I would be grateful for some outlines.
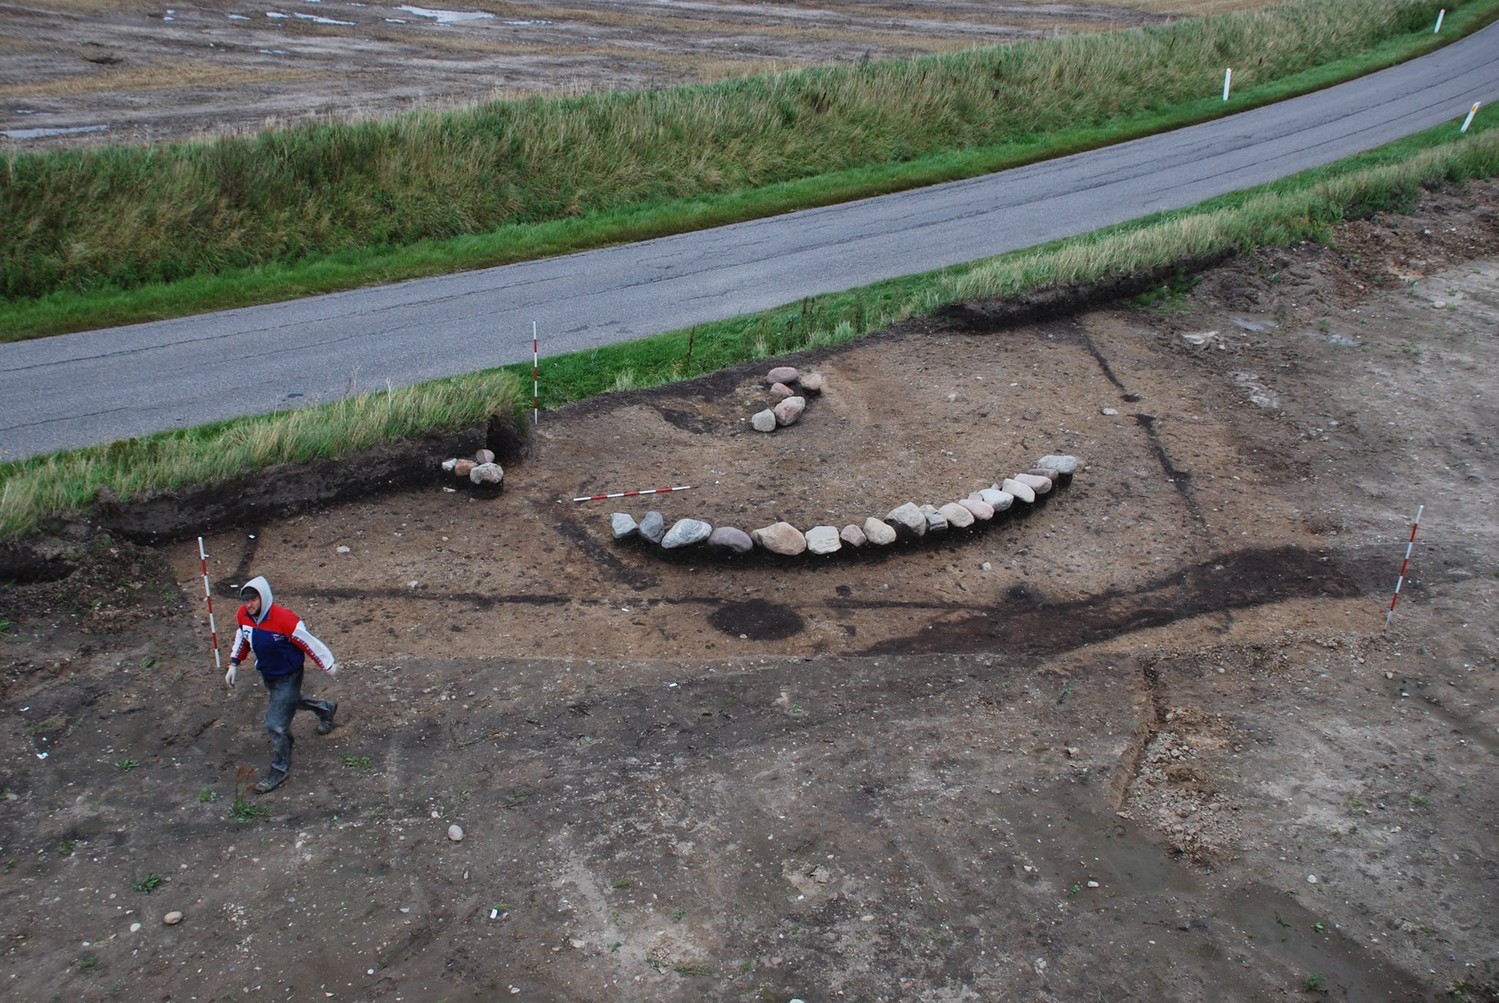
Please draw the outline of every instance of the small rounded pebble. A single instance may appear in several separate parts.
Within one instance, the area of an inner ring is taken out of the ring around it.
[[[463,841],[464,835],[463,829],[458,824],[453,824],[448,827],[448,838],[455,842]]]
[[[174,910],[167,913],[163,916],[163,923],[170,926],[179,924],[183,918],[183,912]]]

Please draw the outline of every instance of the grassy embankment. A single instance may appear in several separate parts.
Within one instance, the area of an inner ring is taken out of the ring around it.
[[[687,377],[740,360],[844,341],[947,302],[1135,271],[1217,250],[1314,236],[1342,215],[1397,203],[1423,182],[1493,175],[1497,152],[1492,136],[1471,133],[1461,141],[1434,148],[1435,136],[1420,137],[1388,152],[1243,195],[1059,245],[813,301],[786,310],[549,362],[546,377],[549,404],[609,389]],[[901,165],[846,171],[830,184],[807,182],[776,185],[780,197],[878,181],[879,190],[903,169],[965,173],[955,166],[1033,159],[1149,130],[1192,110],[1197,119],[1216,112],[1201,99],[1185,100],[1173,108],[1091,101],[1085,81],[1148,75],[1165,82],[1186,75],[1169,57],[1204,72],[1230,52],[1280,48],[1288,17],[1303,19],[1336,7],[1335,23],[1348,24],[1356,7],[1372,22],[1375,10],[1400,13],[1402,27],[1375,40],[1337,71],[1316,62],[1329,56],[1323,45],[1286,63],[1316,66],[1292,85],[1257,68],[1251,101],[1277,96],[1378,64],[1427,44],[1410,33],[1428,33],[1422,5],[1340,0],[1110,36],[1077,37],[1039,44],[1029,56],[1009,58],[1010,48],[876,67],[910,85],[951,59],[988,59],[1008,83],[1026,66],[1041,94],[1066,89],[1067,100],[1088,104],[1082,127],[1052,143],[1011,141]],[[495,372],[345,401],[293,414],[235,422],[0,466],[0,535],[28,532],[44,519],[87,504],[104,485],[123,498],[166,487],[213,480],[278,462],[338,454],[385,438],[463,424],[525,402],[514,373]],[[720,86],[725,91],[825,96],[821,125],[870,68],[808,72]],[[649,105],[652,94],[525,105],[563,110]],[[571,223],[575,227],[615,225],[652,218],[660,207]],[[755,201],[746,195],[697,200],[694,209],[709,214]],[[1039,108],[1031,133],[1045,133],[1049,112],[1018,94],[1006,104]],[[1495,2],[1464,7],[1470,24],[1493,13]],[[716,88],[691,88],[667,94],[691,104]],[[931,114],[945,103],[935,91],[912,101]],[[853,119],[848,130],[881,132],[880,123]],[[1035,66],[1048,51],[1052,59],[1050,73],[1034,73]],[[534,229],[564,234],[570,224],[552,223]],[[744,167],[734,184],[752,184],[753,170]],[[718,168],[702,164],[706,177],[716,178]],[[979,114],[956,98],[962,114]],[[447,243],[465,246],[494,237]],[[348,129],[395,128],[389,123]]]

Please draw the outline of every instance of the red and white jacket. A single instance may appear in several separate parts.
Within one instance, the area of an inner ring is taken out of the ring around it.
[[[238,627],[230,655],[231,665],[238,664],[248,653],[253,652],[258,670],[268,679],[283,677],[304,668],[306,658],[310,656],[317,667],[329,672],[335,671],[335,659],[329,647],[309,632],[297,614],[273,603],[270,585],[262,575],[246,583],[245,588],[253,588],[262,598],[259,617],[251,617],[244,605],[240,606],[237,617]]]

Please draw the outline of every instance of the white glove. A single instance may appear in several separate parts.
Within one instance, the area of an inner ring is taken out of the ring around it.
[[[235,684],[237,676],[237,663],[231,661],[225,674],[224,679],[226,685],[231,687]]]
[[[330,676],[336,676],[338,669],[336,662],[330,662],[323,670]]]

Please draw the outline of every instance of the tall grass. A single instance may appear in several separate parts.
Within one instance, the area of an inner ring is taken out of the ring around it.
[[[105,487],[121,499],[139,498],[186,485],[216,483],[255,473],[280,462],[304,463],[317,459],[336,459],[381,442],[465,428],[499,415],[514,414],[522,402],[520,382],[508,372],[490,372],[344,398],[323,405],[184,430],[0,464],[0,538],[24,535],[54,518],[86,508]]]
[[[1049,148],[1057,138],[1186,106],[1200,116],[1217,113],[1212,82],[1232,63],[1242,108],[1258,88],[1279,87],[1309,68],[1372,51],[1396,40],[1427,45],[1438,4],[1429,0],[1299,0],[1280,6],[1104,35],[1081,35],[855,67],[826,67],[667,90],[492,102],[457,112],[416,112],[381,120],[307,125],[169,146],[5,154],[0,172],[0,297],[32,301],[62,291],[97,293],[388,248],[761,188],[869,166],[905,163],[950,151],[1013,145]],[[1464,0],[1450,0],[1449,22],[1458,24]],[[1465,0],[1467,8],[1492,10],[1495,0]]]

